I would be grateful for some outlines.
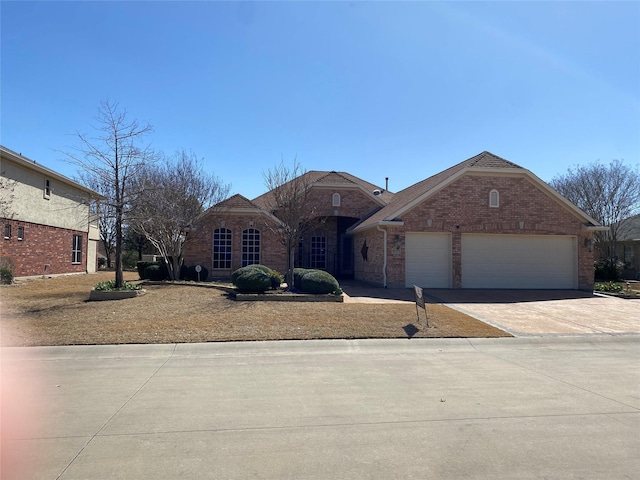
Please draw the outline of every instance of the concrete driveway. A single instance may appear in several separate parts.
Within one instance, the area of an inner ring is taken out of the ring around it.
[[[640,333],[640,300],[629,300],[572,290],[473,290],[451,289],[425,289],[426,298],[432,302],[441,303],[508,332],[516,336],[541,335],[622,334]],[[375,303],[414,302],[414,294],[412,289],[404,288],[385,288],[366,285],[361,282],[349,281],[341,285],[345,293],[345,302],[356,303]]]
[[[630,300],[571,290],[434,290],[425,291],[431,300],[444,304],[518,336],[534,335],[625,334],[640,332],[640,300]]]

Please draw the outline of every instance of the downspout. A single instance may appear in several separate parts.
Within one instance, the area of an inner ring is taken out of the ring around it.
[[[377,230],[382,231],[384,235],[383,246],[383,268],[382,272],[383,276],[383,284],[384,288],[387,288],[387,276],[386,272],[387,268],[387,233],[386,229],[381,228],[380,225],[377,225]]]

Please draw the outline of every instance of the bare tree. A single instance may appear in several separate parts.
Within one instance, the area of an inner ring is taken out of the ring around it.
[[[640,211],[640,174],[637,167],[635,169],[619,160],[613,160],[607,166],[598,162],[586,165],[579,165],[569,169],[567,173],[558,175],[551,180],[550,185],[593,218],[609,228],[608,231],[596,232],[594,237],[600,252],[606,256],[611,268],[615,271],[616,253],[616,245],[621,232],[625,230],[627,220]]]
[[[116,213],[114,205],[108,200],[104,201],[99,201],[95,202],[95,212],[98,216],[98,226],[101,240],[106,256],[106,264],[107,268],[112,268],[112,259],[114,255],[116,247]],[[75,180],[89,188],[97,192],[108,199],[111,195],[112,189],[110,185],[103,183],[96,176],[90,175],[85,171],[81,171]]]
[[[134,201],[135,213],[130,220],[130,225],[137,231],[143,234],[165,259],[171,279],[178,279],[183,261],[183,249],[188,232],[198,218],[207,208],[220,202],[227,197],[230,187],[222,183],[219,178],[203,171],[202,164],[193,153],[188,153],[183,150],[178,152],[172,157],[166,157],[160,162],[146,167],[139,178],[136,189],[138,193]]]
[[[115,226],[115,287],[120,288],[123,284],[122,254],[123,238],[123,221],[129,205],[130,184],[153,154],[149,145],[141,145],[144,139],[152,130],[151,124],[140,125],[136,120],[128,120],[126,109],[121,109],[118,103],[109,101],[101,101],[97,120],[98,124],[94,127],[97,137],[78,132],[75,134],[80,144],[70,152],[64,152],[69,162],[82,168],[86,176],[93,184],[102,185],[101,190],[108,199],[104,201],[114,210]]]
[[[14,191],[17,181],[4,176],[4,172],[2,172],[2,176],[0,176],[0,217],[9,219],[14,217],[13,207]]]
[[[265,185],[269,191],[264,197],[265,206],[273,215],[279,219],[281,223],[271,223],[267,226],[277,235],[280,242],[286,249],[288,255],[287,266],[287,281],[290,289],[295,289],[293,271],[295,264],[295,251],[301,239],[317,225],[316,207],[310,195],[310,179],[298,161],[295,158],[293,164],[290,168],[283,160],[275,167],[263,173]]]

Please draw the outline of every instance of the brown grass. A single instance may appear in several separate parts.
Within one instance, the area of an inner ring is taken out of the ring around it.
[[[88,302],[89,291],[97,282],[112,279],[114,273],[101,273],[93,275],[78,275],[25,281],[22,285],[7,286],[0,289],[2,308],[0,330],[2,346],[24,346],[98,344],[203,342],[251,340],[458,337],[497,337],[511,335],[442,305],[428,305],[430,328],[426,328],[423,312],[418,323],[414,304],[263,302],[241,302],[230,299],[223,290],[183,285],[146,285],[146,294],[135,299],[101,302]],[[125,280],[136,280],[138,274],[125,272]]]

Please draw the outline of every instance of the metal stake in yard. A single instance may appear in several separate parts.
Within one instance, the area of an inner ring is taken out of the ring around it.
[[[416,306],[416,310],[418,322],[420,321],[419,308],[417,307],[421,307],[424,309],[426,326],[429,328],[428,315],[423,294],[423,289],[420,287],[414,285],[414,290]]]

